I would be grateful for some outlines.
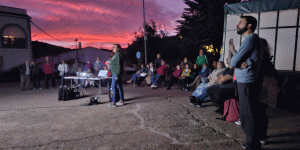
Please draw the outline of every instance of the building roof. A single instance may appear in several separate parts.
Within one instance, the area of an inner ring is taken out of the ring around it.
[[[224,8],[226,14],[239,14],[252,13],[265,12],[282,10],[295,9],[296,9],[300,8],[300,0],[256,0],[258,1],[243,2],[239,3],[229,4],[225,5]]]
[[[0,14],[12,15],[16,16],[20,16],[28,18],[29,18],[31,17],[27,15],[27,11],[24,9],[10,7],[4,6],[0,6]]]

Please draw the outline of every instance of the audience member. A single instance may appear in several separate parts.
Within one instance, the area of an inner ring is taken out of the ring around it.
[[[190,98],[190,101],[191,103],[196,105],[197,107],[201,107],[202,103],[205,102],[208,96],[207,93],[207,87],[208,87],[216,83],[218,78],[219,77],[221,73],[225,71],[225,64],[223,62],[219,61],[217,64],[217,69],[214,70],[208,77],[208,83],[205,82],[200,84],[197,88],[192,95],[193,96],[194,96],[196,101],[192,101]]]
[[[68,75],[67,74],[69,70],[69,68],[67,64],[66,64],[64,59],[63,58],[61,64],[59,64],[58,69],[60,72],[59,74],[61,78],[61,86],[65,85],[64,84],[64,77]]]
[[[184,70],[182,72],[181,76],[179,77],[178,84],[180,89],[183,90],[181,89],[186,89],[186,83],[184,83],[188,80],[185,80],[189,77],[191,70],[190,68],[189,70],[189,66],[190,65],[186,64]]]
[[[164,61],[162,59],[161,64],[161,66],[160,67],[156,69],[156,75],[155,75],[151,78],[152,82],[152,85],[149,87],[155,88],[158,86],[156,85],[157,81],[161,78],[165,78],[164,77],[167,71],[167,66],[166,66]]]
[[[20,75],[21,85],[20,83],[20,88],[22,91],[27,90],[29,89],[30,79],[31,71],[30,73],[31,67],[29,63],[29,60],[26,60],[24,64],[23,64],[19,67]]]
[[[180,76],[181,76],[182,70],[180,65],[178,65],[177,64],[176,69],[173,73],[169,86],[168,85],[167,90],[170,90],[172,85],[173,85],[174,81],[175,82],[177,83]]]
[[[110,70],[110,64],[111,56],[108,56],[108,60],[105,62],[105,66],[106,65],[108,70]]]
[[[148,73],[146,79],[147,85],[149,88],[152,84],[152,79],[151,81],[152,78],[155,74],[155,69],[156,71],[155,67],[154,67],[152,62],[149,63],[149,68]]]
[[[187,57],[184,57],[184,60],[180,63],[182,64],[180,64],[182,69],[184,69],[186,64],[188,64],[191,68],[192,66],[191,60],[190,62]]]
[[[211,72],[217,68],[217,61],[215,59],[212,63],[212,67],[210,71]]]
[[[79,66],[80,68],[80,65],[77,60],[76,58],[74,61],[74,62],[70,68],[69,73],[69,75],[74,76],[76,76],[76,73],[78,69]]]
[[[40,83],[41,77],[41,69],[38,64],[35,63],[35,61],[31,61],[31,70],[30,70],[32,82],[33,82],[33,89],[39,89],[37,88],[41,89]]]
[[[93,66],[94,71],[94,75],[96,75],[97,76],[100,70],[103,70],[104,66],[100,58],[101,57],[97,57],[97,58]]]
[[[195,85],[195,83],[197,88],[201,82],[202,77],[203,78],[207,78],[209,74],[209,70],[210,71],[206,63],[203,63],[203,66],[200,72],[199,71],[195,79],[192,83],[187,85],[189,87],[191,87]]]
[[[84,71],[88,72],[87,71],[89,68],[92,72],[93,67],[91,63],[90,64],[90,60],[88,60],[84,68]]]
[[[49,56],[47,56],[45,57],[45,61],[42,66],[42,67],[45,77],[45,88],[48,89],[49,87],[49,79],[51,80],[53,88],[54,87],[55,87],[54,69],[54,63],[50,61],[49,60]]]
[[[134,81],[134,87],[138,86],[139,84],[140,83],[136,81],[141,80],[140,78],[145,78],[148,72],[148,69],[143,66],[145,65],[141,64],[141,66],[140,70],[139,70],[134,74],[133,75],[130,80],[127,81],[127,83],[132,83],[130,82]]]
[[[198,65],[199,69],[202,69],[203,65],[203,63],[207,63],[207,65],[209,65],[208,60],[208,59],[204,53],[204,50],[202,49],[199,50],[199,55],[196,60],[196,64]]]
[[[232,66],[231,68],[229,59],[227,57],[226,62],[226,64],[229,65],[229,68],[226,68],[224,72],[218,77],[217,82],[217,83],[207,88],[207,93],[217,108],[217,109],[215,112],[222,114],[223,112],[224,104],[225,100],[232,98],[235,98],[235,92],[236,82],[233,82],[234,67],[233,69]]]
[[[155,61],[155,66],[153,67],[158,68],[161,66],[161,62],[164,60],[162,59],[160,54],[157,54],[157,59]]]

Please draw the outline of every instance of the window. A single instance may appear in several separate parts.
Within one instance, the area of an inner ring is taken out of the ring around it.
[[[20,48],[18,49],[26,48],[26,42],[27,40],[26,35],[22,28],[18,26],[14,25],[10,25],[10,26],[5,27],[2,32],[2,43],[3,48]]]

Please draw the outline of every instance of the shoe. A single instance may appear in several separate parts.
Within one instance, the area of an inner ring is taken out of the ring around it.
[[[171,90],[171,88],[169,87],[165,90]]]
[[[156,88],[156,86],[157,85],[153,84],[149,87],[154,88]]]
[[[266,145],[266,140],[260,140],[261,145]]]
[[[111,102],[107,107],[109,108],[113,108],[116,107],[116,103],[115,102]]]
[[[202,103],[204,103],[202,101],[198,101],[196,105],[196,107],[202,107]]]
[[[124,105],[124,101],[121,100],[115,104],[118,106],[120,106]]]
[[[240,126],[241,125],[241,121],[239,120],[235,122],[235,124]]]
[[[188,91],[187,87],[186,89],[185,87],[184,91]]]
[[[43,88],[38,88],[41,89]]]
[[[37,89],[35,88],[31,89],[33,90]]]
[[[247,144],[243,144],[241,145],[243,149],[247,149],[248,145],[247,147]]]
[[[129,80],[125,82],[130,83],[131,83],[131,80]]]

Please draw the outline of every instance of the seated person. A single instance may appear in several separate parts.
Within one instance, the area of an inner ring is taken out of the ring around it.
[[[141,64],[141,66],[140,70],[139,70],[134,74],[133,75],[130,80],[127,81],[127,83],[131,83],[131,81],[134,81],[134,87],[138,85],[138,82],[137,82],[140,77],[141,77],[145,78],[148,72],[148,69],[143,66],[145,65]]]
[[[201,83],[194,92],[190,98],[190,102],[196,106],[199,107],[201,107],[202,103],[206,100],[208,96],[207,93],[207,87],[211,86],[216,83],[217,83],[218,78],[225,70],[225,64],[223,62],[219,61],[217,64],[217,69],[214,70],[208,77],[209,82],[207,83]]]
[[[173,73],[169,86],[168,85],[167,90],[170,90],[172,85],[173,85],[174,82],[178,82],[179,77],[181,76],[182,70],[179,64],[178,66],[177,64],[176,69]]]
[[[235,69],[230,66],[230,60],[229,62],[227,57],[226,61],[226,64],[229,65],[229,68],[226,68],[222,75],[218,77],[217,84],[211,86],[207,88],[207,93],[208,95],[212,100],[214,104],[218,109],[215,112],[223,114],[224,103],[227,99],[234,98],[235,98],[235,92],[236,82],[233,82],[234,70]]]
[[[207,78],[209,74],[210,69],[208,68],[207,63],[203,63],[203,66],[201,71],[199,72],[198,73],[198,74],[194,81],[190,84],[188,84],[188,87],[191,87],[195,85],[195,83],[197,88],[200,83],[201,83],[201,79],[203,78]]]
[[[155,69],[156,71],[155,67],[154,67],[152,62],[150,62],[149,65],[149,67],[146,79],[147,85],[149,88],[152,84],[150,83],[152,83],[151,79],[155,74]]]
[[[188,59],[187,57],[184,57],[184,59],[181,63],[180,65],[181,69],[184,69],[186,64],[188,64],[191,68],[192,64]]]
[[[162,59],[161,64],[161,66],[160,67],[156,69],[156,75],[155,75],[151,78],[152,84],[150,87],[155,88],[157,87],[157,82],[159,79],[160,78],[164,76],[165,76],[165,75],[167,71],[167,66],[166,66],[164,61]]]
[[[183,88],[185,91],[186,87],[186,80],[187,82],[190,75],[191,69],[189,69],[189,65],[187,64],[186,63],[185,68],[182,72],[181,76],[179,78],[178,83],[179,87],[182,91]]]
[[[95,87],[95,85],[94,80],[90,79],[86,79],[88,80],[85,80],[84,85],[84,87],[89,87],[90,86]],[[92,72],[92,70],[91,69],[87,69],[86,76],[88,78],[96,77]]]
[[[82,83],[82,86],[85,80],[83,79],[78,80],[80,79],[74,79],[74,81],[76,85],[77,86],[81,86]],[[79,78],[82,74],[81,67],[78,67],[77,70],[76,74]]]

